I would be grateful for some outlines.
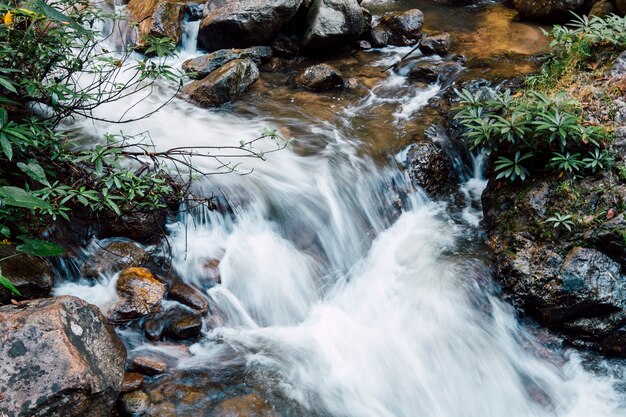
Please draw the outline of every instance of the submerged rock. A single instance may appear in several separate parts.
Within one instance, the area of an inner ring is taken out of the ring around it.
[[[167,338],[178,340],[192,339],[196,338],[201,334],[202,326],[202,318],[200,314],[182,306],[175,306],[159,313],[144,323],[144,330],[148,339],[155,341]]]
[[[55,298],[34,300],[19,304],[0,307],[0,372],[0,415],[18,417],[35,416],[58,417],[108,417],[121,388],[126,352],[123,344],[97,308],[76,297],[64,296]]]
[[[365,16],[357,0],[311,0],[307,18],[307,29],[302,40],[302,48],[308,51],[315,52],[334,52],[345,46],[349,45],[357,39],[365,29]]]
[[[164,298],[166,288],[164,284],[158,280],[154,274],[146,268],[132,267],[124,270],[120,273],[116,285],[117,293],[125,300],[114,313],[112,318],[118,320],[125,320],[137,318],[154,312],[158,310],[160,301]]]
[[[266,62],[271,58],[273,53],[272,48],[265,46],[259,46],[243,49],[225,49],[191,59],[185,61],[182,65],[182,69],[187,72],[192,72],[196,73],[195,78],[203,78],[225,64],[235,59],[251,59],[257,66]]]
[[[442,33],[442,34],[426,36],[423,40],[422,38],[419,48],[424,55],[428,55],[437,54],[443,56],[449,53],[452,41],[450,34],[446,33]]]
[[[9,303],[13,299],[19,300],[45,297],[49,296],[54,282],[54,277],[52,269],[49,263],[43,259],[25,254],[18,253],[14,246],[0,244],[0,259],[4,259],[0,263],[0,270],[3,276],[9,279],[14,286],[20,291],[21,297],[0,286],[0,305]]]
[[[270,2],[261,0],[223,0],[216,2],[207,3],[208,12],[201,23],[198,35],[198,45],[209,52],[228,48],[243,48],[256,45],[268,44],[296,14],[303,0],[274,0]]]
[[[259,78],[259,70],[252,60],[248,59],[234,59],[214,71],[202,80],[195,81],[185,86],[184,92],[189,95],[190,99],[198,105],[202,107],[217,107],[237,99]]]
[[[570,20],[572,16],[571,12],[580,12],[585,4],[585,0],[513,0],[513,3],[520,16],[527,19],[548,22],[560,22]]]
[[[144,264],[148,259],[148,255],[146,251],[133,242],[120,241],[111,243],[99,249],[91,258],[87,260],[83,268],[83,274],[88,277],[96,277],[102,274],[121,271],[120,270],[132,267],[138,267]]]
[[[318,64],[306,68],[298,73],[294,79],[296,86],[306,88],[315,91],[322,91],[332,89],[341,88],[344,82],[342,74],[335,68],[327,64]]]

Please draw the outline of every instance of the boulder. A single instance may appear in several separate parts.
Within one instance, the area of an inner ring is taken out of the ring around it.
[[[184,91],[194,103],[202,107],[217,107],[237,99],[259,78],[259,70],[252,60],[248,59],[234,59],[219,68],[203,79],[195,81],[185,86]]]
[[[408,168],[409,176],[414,184],[424,189],[431,197],[443,197],[453,193],[458,187],[460,179],[449,157],[441,147],[431,141],[426,143],[413,145],[408,152],[406,164]]]
[[[116,285],[116,289],[120,297],[124,299],[121,305],[114,309],[112,319],[117,320],[129,320],[141,317],[158,311],[160,302],[165,295],[166,287],[163,283],[159,281],[151,271],[145,268],[135,267],[131,267],[120,272]]]
[[[343,47],[348,45],[357,40],[366,27],[364,14],[357,0],[312,0],[307,17],[307,29],[302,40],[302,48],[307,51],[320,53],[329,52],[334,52]]]
[[[181,68],[186,72],[192,72],[196,74],[193,78],[203,78],[225,64],[235,59],[250,59],[258,66],[266,62],[271,58],[273,53],[272,48],[265,46],[259,46],[243,49],[225,49],[184,61]]]
[[[514,5],[521,17],[526,19],[553,23],[567,21],[572,18],[571,12],[580,12],[585,4],[585,0],[513,0]]]
[[[270,2],[261,0],[221,0],[207,3],[208,12],[201,22],[198,37],[198,46],[210,52],[228,48],[243,48],[256,45],[268,44],[296,14],[303,0],[274,0]]]
[[[451,37],[449,33],[442,33],[442,34],[426,36],[426,37],[422,39],[419,48],[421,52],[425,55],[431,55],[435,54],[443,56],[449,53],[452,41]]]
[[[438,63],[424,62],[426,63],[419,63],[411,67],[409,74],[409,79],[420,82],[427,83],[443,82],[448,78],[460,72],[464,68],[460,63],[453,61],[448,62]]]
[[[111,326],[96,307],[76,297],[64,296],[53,298],[36,300],[0,307],[0,358],[0,415],[15,417],[37,416],[56,417],[108,417],[121,388],[126,354],[124,346]]]
[[[332,89],[341,88],[344,82],[342,74],[335,68],[327,64],[318,64],[306,68],[298,73],[294,79],[296,86],[314,91],[322,91]]]
[[[86,261],[83,267],[83,274],[87,277],[93,278],[97,277],[101,274],[114,273],[127,268],[134,267],[138,267],[144,264],[148,259],[148,255],[146,251],[133,242],[125,241],[121,241],[111,243],[101,248],[91,257]]]
[[[54,275],[50,264],[44,259],[16,252],[15,246],[0,244],[0,270],[3,276],[10,280],[13,285],[17,288],[21,295],[20,297],[0,285],[0,305],[9,303],[13,299],[19,300],[45,297],[49,296],[54,283]]]
[[[416,44],[422,33],[421,31],[424,20],[424,15],[419,9],[411,9],[403,12],[393,12],[385,14],[380,20],[379,25],[387,30],[389,38],[389,44],[400,46],[408,46]]]
[[[181,281],[175,281],[170,288],[168,294],[169,299],[176,301],[200,312],[201,313],[206,313],[209,309],[208,299],[197,289]]]
[[[156,314],[151,318],[145,321],[144,326],[144,330],[147,338],[153,341],[161,340],[167,338],[177,340],[193,339],[198,337],[201,333],[202,327],[202,318],[200,314],[182,306],[178,305]]]
[[[182,34],[182,26],[181,26],[185,11],[185,6],[184,2],[163,0],[130,0],[127,6],[127,10],[131,21],[137,24],[136,31],[136,39],[132,39],[141,49],[144,45],[143,38],[146,36],[152,36],[162,38],[170,38],[177,44],[180,42]]]

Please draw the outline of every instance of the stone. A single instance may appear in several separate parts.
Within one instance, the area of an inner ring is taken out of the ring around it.
[[[449,53],[452,41],[450,34],[446,33],[442,33],[442,34],[426,36],[426,37],[422,39],[419,48],[421,52],[425,55],[431,55],[435,54],[443,56]]]
[[[97,236],[99,238],[124,237],[140,243],[154,243],[165,236],[165,226],[168,214],[167,208],[145,212],[141,211],[135,211],[128,213],[123,213],[122,216],[116,216],[113,220],[109,215],[102,218],[97,218],[96,223],[98,227]]]
[[[143,391],[137,390],[132,392],[126,393],[121,396],[119,400],[119,406],[120,410],[125,416],[132,417],[142,415],[148,410],[151,404],[149,395]]]
[[[444,150],[433,142],[413,145],[409,151],[407,157],[407,165],[409,172],[409,176],[414,184],[422,188],[430,195],[436,197],[441,197],[447,194],[451,194],[451,190],[456,189],[461,180],[453,166],[452,162]]]
[[[227,63],[235,59],[250,59],[258,66],[268,61],[272,57],[273,53],[272,48],[265,46],[260,46],[243,49],[225,49],[184,61],[181,68],[186,72],[191,72],[195,73],[194,78],[203,78],[222,66]]]
[[[201,334],[202,326],[202,319],[201,315],[185,307],[179,306],[178,305],[156,314],[152,318],[145,321],[144,326],[144,330],[147,338],[153,341],[161,340],[167,338],[176,340],[195,339]]]
[[[14,245],[0,244],[0,270],[3,276],[7,278],[18,290],[22,294],[19,296],[0,285],[0,305],[10,303],[12,299],[21,300],[45,297],[49,296],[54,283],[54,275],[50,264],[44,259],[17,252]]]
[[[198,46],[210,52],[228,48],[243,48],[251,46],[268,44],[296,14],[303,0],[274,0],[270,2],[261,0],[223,0],[207,3],[208,12],[201,22],[198,35]]]
[[[121,392],[126,393],[134,391],[138,389],[143,385],[144,379],[142,375],[138,373],[134,372],[126,372],[124,375],[121,386]]]
[[[366,50],[372,49],[372,47],[371,43],[366,40],[359,40],[357,44],[359,49]]]
[[[463,68],[461,64],[454,61],[438,63],[420,63],[410,68],[409,75],[409,79],[420,82],[429,83],[441,82],[446,81],[446,79],[460,72]]]
[[[144,47],[143,37],[152,36],[162,38],[166,37],[172,39],[177,45],[180,41],[182,36],[182,22],[185,10],[185,5],[183,2],[164,0],[130,0],[127,5],[127,10],[131,21],[137,24],[137,32],[135,41],[140,48]]]
[[[522,18],[544,22],[556,23],[570,20],[572,16],[571,12],[580,12],[585,4],[585,0],[513,0],[513,4]]]
[[[96,307],[76,297],[63,296],[54,298],[41,299],[0,307],[0,370],[0,415],[16,417],[20,416],[73,417],[108,417],[120,391],[127,351],[112,327]]]
[[[279,56],[286,57],[292,57],[298,54],[299,50],[299,39],[295,36],[289,36],[284,34],[280,34],[272,41],[271,46],[275,54]]]
[[[343,85],[343,76],[337,69],[327,64],[318,64],[306,68],[298,73],[294,79],[296,86],[308,89],[314,91],[323,91],[331,89],[341,88]]]
[[[184,87],[184,91],[192,101],[201,107],[217,107],[237,99],[259,78],[259,70],[252,60],[248,59],[234,59],[213,72],[203,79],[192,82]]]
[[[312,0],[307,17],[307,29],[302,39],[302,47],[305,51],[323,53],[335,52],[341,48],[350,44],[357,40],[366,27],[363,11],[356,0]]]
[[[101,248],[91,257],[86,261],[83,267],[83,273],[86,277],[93,278],[97,277],[101,274],[114,273],[126,268],[142,266],[148,260],[148,256],[147,252],[135,243],[126,241],[120,241],[111,243]]]
[[[612,67],[610,72],[611,76],[617,78],[626,75],[626,51],[623,51],[617,58],[614,63]]]
[[[163,374],[168,371],[168,366],[165,360],[151,355],[138,355],[130,359],[127,367],[128,371],[138,373],[142,375],[149,376],[154,376],[158,375]]]
[[[594,3],[588,15],[593,16],[604,17],[614,13],[617,11],[614,4],[609,0],[601,0]]]
[[[254,393],[246,395],[227,399],[223,401],[216,406],[216,417],[238,417],[242,416],[251,417],[275,417],[276,415],[273,411],[271,404],[270,404],[258,394]]]
[[[116,289],[119,295],[125,300],[120,308],[118,308],[114,314],[114,319],[132,319],[147,315],[156,311],[159,309],[159,304],[165,295],[166,287],[151,271],[145,268],[135,267],[124,269],[120,273],[116,285]]]
[[[208,299],[197,289],[181,281],[174,282],[168,291],[168,298],[178,302],[199,311],[201,313],[206,313],[209,309]]]
[[[403,12],[393,12],[385,14],[380,21],[380,25],[388,30],[389,36],[389,45],[406,46],[414,45],[421,36],[421,31],[424,20],[424,15],[419,9],[411,9]]]
[[[381,48],[388,45],[390,37],[389,30],[385,26],[380,24],[376,24],[369,28],[367,32],[366,38],[373,47],[377,48]]]

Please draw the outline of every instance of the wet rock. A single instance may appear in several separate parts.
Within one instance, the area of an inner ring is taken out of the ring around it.
[[[162,374],[168,371],[168,367],[167,362],[164,360],[155,356],[147,355],[138,355],[129,360],[128,366],[128,371],[135,372],[147,376],[154,376]]]
[[[271,405],[259,395],[254,393],[248,395],[227,399],[218,404],[216,408],[216,417],[237,417],[241,416],[254,417],[274,417],[276,416]]]
[[[131,21],[137,24],[136,30],[137,30],[135,42],[141,49],[144,44],[143,38],[147,36],[152,36],[162,38],[166,37],[172,39],[175,43],[179,44],[182,34],[182,22],[185,10],[185,4],[177,1],[143,0],[130,0],[127,6],[127,10]]]
[[[513,4],[522,18],[546,22],[560,22],[570,20],[572,16],[571,12],[580,12],[585,3],[585,0],[513,0]]]
[[[46,297],[49,296],[51,290],[54,283],[54,277],[52,269],[48,262],[43,259],[24,254],[18,253],[13,245],[8,245],[0,244],[0,259],[4,259],[0,262],[0,270],[5,277],[9,279],[14,286],[20,291],[21,297],[0,286],[0,305],[10,303],[11,299],[19,300]]]
[[[144,379],[142,375],[138,373],[132,372],[126,372],[124,375],[121,386],[121,392],[126,393],[134,391],[138,389],[143,385]]]
[[[312,0],[307,17],[307,29],[302,40],[302,48],[308,51],[315,52],[335,52],[339,49],[356,41],[361,34],[365,29],[365,20],[363,12],[360,6],[356,0]]]
[[[149,270],[145,268],[135,267],[124,269],[120,274],[116,284],[116,289],[119,295],[125,299],[122,305],[118,307],[112,318],[119,320],[125,320],[137,318],[154,312],[158,310],[160,301],[163,299],[166,289],[165,285],[157,279],[155,275]]]
[[[151,404],[149,395],[142,391],[138,390],[132,392],[126,393],[121,396],[118,403],[120,410],[124,416],[133,417],[137,416],[142,415],[148,410]]]
[[[423,25],[424,19],[423,13],[417,9],[412,9],[402,12],[394,12],[385,14],[380,21],[380,26],[387,29],[389,36],[389,45],[405,46],[414,45],[421,36],[421,30]]]
[[[265,46],[259,46],[243,49],[225,49],[191,59],[185,61],[182,65],[182,69],[186,72],[192,72],[197,74],[193,78],[203,78],[225,64],[235,59],[250,59],[257,65],[267,62],[271,58],[273,53],[272,48]]]
[[[340,88],[343,86],[343,76],[337,69],[327,64],[317,64],[309,67],[299,72],[294,79],[296,86],[306,88],[315,91],[322,91],[331,89]]]
[[[389,30],[384,26],[380,24],[376,24],[369,28],[366,37],[372,46],[376,48],[380,48],[389,45],[390,35]]]
[[[121,216],[97,218],[96,223],[98,227],[97,233],[97,237],[101,238],[124,237],[140,243],[153,243],[157,241],[165,235],[165,226],[167,219],[168,213],[167,209],[162,209],[147,212],[135,211],[136,212],[125,213]]]
[[[202,318],[200,314],[182,306],[175,306],[167,310],[158,313],[152,318],[148,320],[144,323],[144,330],[146,335],[149,339],[154,341],[166,338],[177,340],[181,340],[197,338],[201,334],[202,326]]]
[[[414,184],[421,187],[430,195],[434,197],[440,197],[451,194],[457,189],[460,180],[449,157],[441,147],[431,142],[420,144],[416,144],[410,148],[407,158],[407,164],[409,171],[409,176]]]
[[[202,313],[206,313],[210,307],[207,298],[200,291],[193,287],[180,281],[176,281],[171,287],[168,294],[168,298],[190,307]]]
[[[76,297],[65,296],[54,298],[34,300],[15,305],[0,306],[0,371],[0,415],[11,416],[81,417],[108,417],[121,388],[126,352],[123,344],[97,308]]]
[[[278,36],[272,41],[271,46],[276,55],[284,57],[291,57],[297,55],[299,50],[299,39],[295,36],[288,36],[283,34]]]
[[[303,0],[276,0],[269,2],[261,0],[223,0],[223,1],[207,3],[208,12],[201,23],[198,35],[198,45],[209,52],[228,48],[242,48],[257,45],[268,44],[296,14]]]
[[[131,267],[138,267],[144,264],[148,259],[148,255],[146,251],[133,242],[120,242],[111,243],[99,249],[91,258],[87,260],[83,268],[83,274],[87,277],[96,277],[101,274],[112,273]]]
[[[441,34],[428,36],[421,40],[419,48],[421,52],[425,55],[429,55],[436,54],[443,56],[449,53],[452,41],[450,34],[446,33]]]
[[[259,70],[252,60],[246,59],[234,59],[214,71],[202,80],[195,81],[185,86],[184,92],[189,95],[190,99],[198,105],[202,107],[217,107],[237,99],[259,78]]]
[[[601,0],[594,3],[589,13],[589,16],[594,16],[603,17],[615,13],[616,11],[615,5],[611,1],[607,0]]]
[[[357,45],[358,45],[359,49],[366,50],[372,49],[372,47],[371,43],[365,40],[360,40],[362,41],[359,41]]]
[[[410,79],[418,82],[429,83],[434,83],[438,81],[444,81],[460,72],[463,68],[461,64],[454,61],[438,63],[420,63],[411,67],[409,74]]]

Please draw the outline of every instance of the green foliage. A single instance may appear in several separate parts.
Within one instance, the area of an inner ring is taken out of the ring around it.
[[[502,92],[495,92],[488,98],[480,91],[473,94],[469,90],[456,91],[460,99],[461,110],[455,116],[464,128],[466,139],[473,148],[479,148],[496,157],[494,166],[498,178],[506,178],[512,181],[519,179],[524,180],[535,170],[553,169],[560,173],[574,173],[586,168],[593,171],[610,165],[610,158],[603,149],[609,137],[608,130],[598,126],[585,126],[580,113],[580,106],[578,102],[563,94],[551,96],[531,90],[523,91],[513,96],[509,90]],[[590,157],[583,160],[580,155],[586,150]]]
[[[545,220],[547,223],[551,223],[555,229],[559,228],[563,228],[571,231],[574,224],[573,220],[573,216],[571,215],[562,214],[557,212],[551,217]]]

